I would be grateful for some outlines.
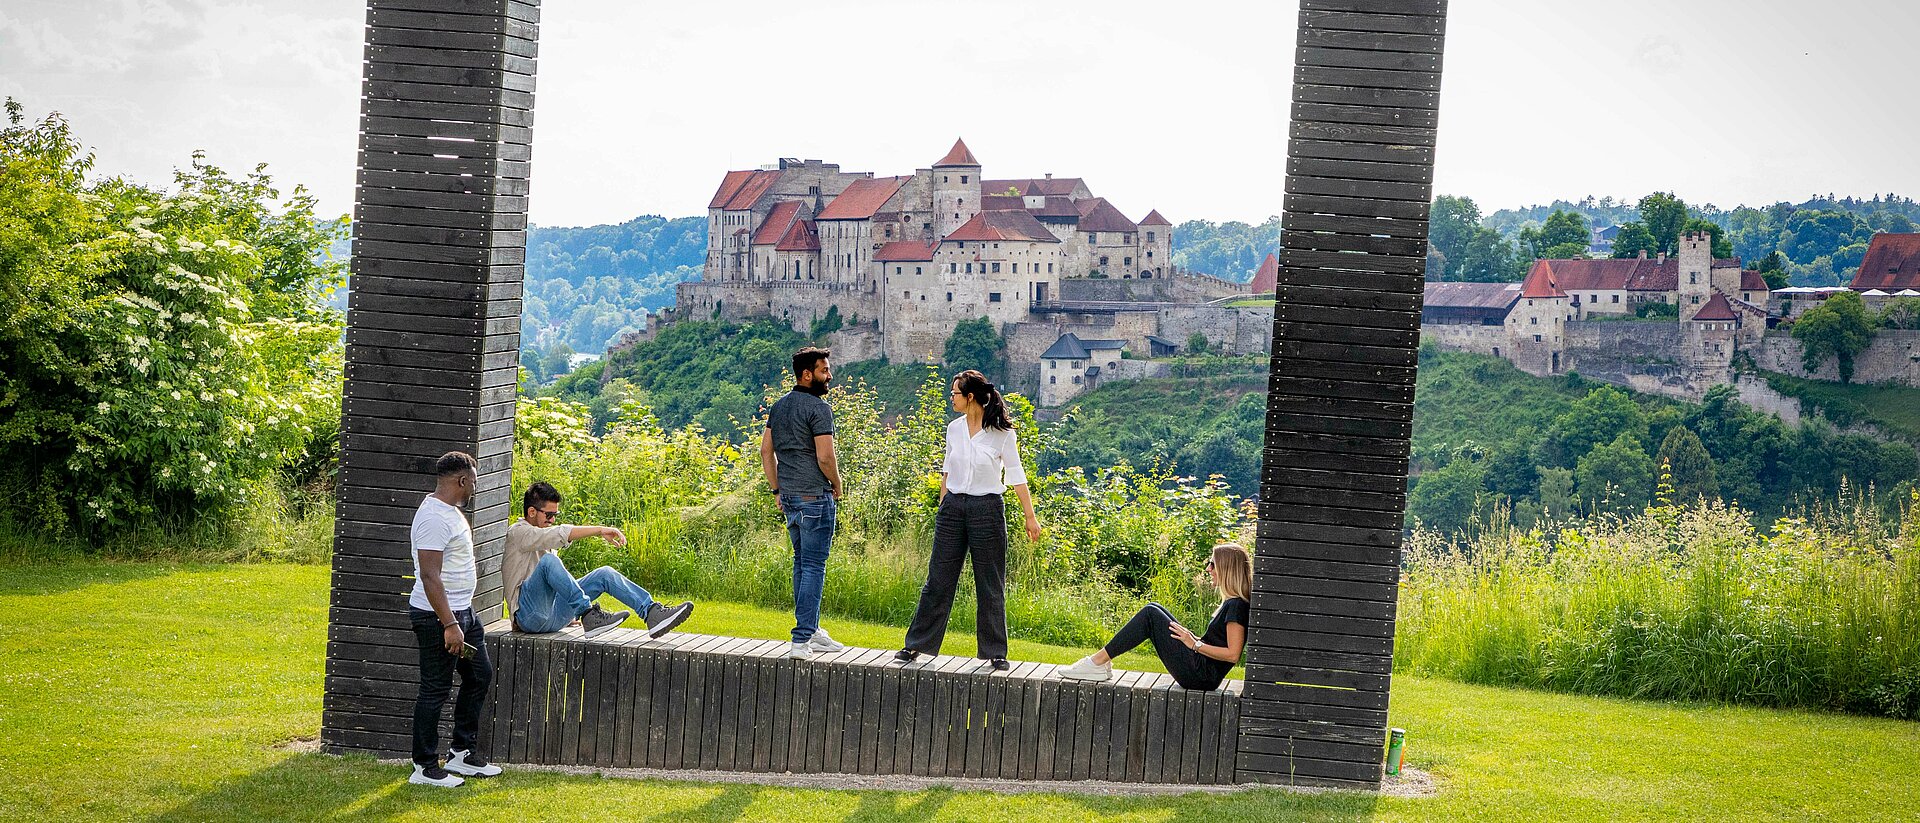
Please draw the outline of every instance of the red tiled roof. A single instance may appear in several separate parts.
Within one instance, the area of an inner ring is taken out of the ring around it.
[[[995,211],[982,211],[946,237],[947,241],[1026,241],[1056,243],[1060,241],[1034,217],[1024,210],[999,210]]]
[[[1000,210],[1025,209],[1025,198],[1020,196],[998,195],[983,195],[980,204],[981,210]]]
[[[1566,261],[1552,261],[1544,260],[1537,260],[1527,276],[1522,282],[1522,297],[1539,299],[1562,298],[1567,296],[1556,281],[1553,263]]]
[[[916,240],[889,242],[874,252],[873,260],[881,262],[915,262],[932,261],[938,244],[927,244]]]
[[[1263,260],[1250,284],[1250,291],[1255,294],[1263,294],[1273,292],[1277,289],[1277,281],[1279,270],[1277,256],[1270,252]]]
[[[1151,211],[1139,224],[1143,226],[1148,225],[1154,225],[1171,226],[1171,223],[1155,209]]]
[[[1010,189],[1016,190],[1019,194],[1025,195],[1070,196],[1083,182],[1082,178],[1017,178],[1007,179],[982,180],[982,193],[1003,194]]]
[[[946,155],[934,164],[935,167],[950,166],[977,166],[981,165],[965,144],[962,139],[956,139],[954,146]]]
[[[722,183],[714,196],[710,201],[708,208],[722,208],[726,203],[755,172],[751,171],[728,171],[724,177]]]
[[[1078,227],[1081,231],[1104,232],[1137,232],[1137,225],[1112,206],[1105,198],[1095,197],[1074,202],[1081,216]]]
[[[1723,292],[1715,291],[1692,319],[1699,321],[1722,321],[1735,320],[1737,317]]]
[[[904,177],[888,177],[884,178],[868,178],[856,180],[824,208],[816,218],[818,220],[869,219],[894,196],[908,178]]]
[[[1504,312],[1512,307],[1521,296],[1521,286],[1517,283],[1483,282],[1425,282],[1424,287],[1424,299],[1423,304],[1425,308],[1487,309],[1498,309]]]
[[[1741,280],[1739,288],[1743,291],[1766,291],[1770,289],[1761,273],[1757,270],[1743,269],[1741,273]]]
[[[726,210],[742,210],[751,209],[754,205],[777,181],[781,173],[779,171],[763,170],[747,172],[748,176],[733,192],[720,207]]]
[[[751,244],[756,245],[764,245],[775,244],[781,241],[796,218],[802,204],[800,201],[783,201],[776,204],[754,233]]]
[[[1663,260],[1655,258],[1575,259],[1537,260],[1534,268],[1547,265],[1554,283],[1563,291],[1616,290],[1639,291],[1675,291],[1678,287],[1678,258],[1668,257]],[[1714,259],[1711,265],[1713,269],[1737,268],[1742,264],[1738,258]],[[1743,274],[1741,289],[1758,290],[1759,286],[1749,286]]]
[[[1880,233],[1873,236],[1858,272],[1850,285],[1853,290],[1860,291],[1877,288],[1890,293],[1904,289],[1920,289],[1920,233]]]
[[[776,246],[776,251],[820,251],[820,246],[817,232],[812,222],[802,220],[794,222]]]

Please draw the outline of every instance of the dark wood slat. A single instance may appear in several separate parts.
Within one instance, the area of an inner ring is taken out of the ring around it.
[[[1437,114],[1435,110],[1414,108],[1394,108],[1366,105],[1349,105],[1304,101],[1294,101],[1291,118],[1297,122],[1313,122],[1331,124],[1378,126],[1431,130],[1437,127]]]
[[[1251,680],[1305,684],[1386,693],[1390,687],[1390,675],[1349,671],[1342,669],[1330,669],[1300,665],[1260,664],[1248,663],[1247,677]]]
[[[506,35],[523,39],[534,40],[538,35],[537,24],[498,14],[472,14],[452,12],[403,10],[376,7],[369,9],[368,26],[387,28],[404,28],[440,31]]]
[[[1292,100],[1303,103],[1329,104],[1349,106],[1386,107],[1404,109],[1438,110],[1438,90],[1344,86],[1340,85],[1311,85],[1296,76]]]
[[[1438,54],[1442,51],[1444,38],[1439,34],[1410,34],[1391,32],[1312,28],[1304,24],[1298,33],[1298,43],[1303,48],[1318,48]]]
[[[1432,186],[1427,182],[1403,182],[1294,174],[1289,174],[1284,189],[1289,196],[1294,194],[1375,200],[1411,201],[1425,206],[1430,196]],[[1352,165],[1350,161],[1323,161],[1330,164],[1338,164],[1337,168]],[[1319,166],[1319,161],[1303,161],[1299,163]]]
[[[372,80],[479,87],[496,87],[521,92],[533,92],[536,85],[534,76],[507,72],[491,68],[427,66],[382,62],[366,64],[365,79]]]
[[[1036,737],[1035,779],[1044,780],[1056,779],[1060,755],[1066,747],[1060,747],[1058,737],[1061,696],[1063,691],[1062,682],[1056,678],[1050,678],[1040,683],[1038,710],[1039,726]]]
[[[1314,11],[1350,12],[1369,14],[1418,15],[1434,16],[1444,18],[1447,12],[1447,0],[1302,0],[1300,6],[1303,12]]]
[[[513,19],[533,23],[539,22],[539,4],[535,2],[520,2],[509,0],[369,0],[369,9],[407,10],[479,15],[504,15]]]
[[[1438,72],[1326,66],[1309,64],[1295,66],[1294,75],[1295,82],[1318,86],[1343,86],[1361,88],[1381,88],[1415,90],[1438,92],[1440,88],[1440,76]],[[1423,162],[1431,162],[1431,154],[1428,154]]]
[[[1395,310],[1376,310],[1306,305],[1296,302],[1276,302],[1274,309],[1276,323],[1300,323],[1337,324],[1347,328],[1381,329],[1401,331],[1415,335],[1416,341],[1421,322],[1419,314],[1411,311]],[[1399,402],[1411,402],[1412,388],[1407,386],[1405,398]]]
[[[1365,236],[1384,236],[1427,241],[1430,224],[1426,219],[1353,216],[1338,214],[1321,214],[1308,211],[1286,211],[1282,218],[1286,230],[1301,232],[1329,232]],[[1295,146],[1305,145],[1319,147],[1338,146],[1356,151],[1349,152],[1356,157],[1369,154],[1362,149],[1392,150],[1417,149],[1422,147],[1360,144],[1336,144],[1311,141],[1294,141]],[[1332,149],[1321,149],[1322,153],[1339,157]]]
[[[1305,322],[1277,320],[1273,326],[1275,339],[1337,343],[1403,349],[1418,349],[1419,333],[1413,330],[1371,328],[1323,322]]]
[[[487,33],[399,28],[373,26],[368,29],[366,41],[370,47],[388,47],[438,51],[443,50],[474,52],[497,52],[529,59],[537,57],[537,48],[533,40],[498,33]],[[1422,49],[1402,47],[1382,50],[1421,51]]]

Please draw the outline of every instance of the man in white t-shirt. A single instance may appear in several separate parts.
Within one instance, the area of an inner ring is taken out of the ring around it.
[[[449,452],[436,460],[436,490],[424,498],[412,522],[410,539],[416,579],[409,599],[409,617],[420,647],[420,685],[413,720],[413,772],[408,782],[449,788],[463,784],[461,776],[493,776],[502,770],[486,762],[475,749],[485,697],[494,672],[484,642],[484,629],[473,614],[472,600],[477,581],[473,534],[462,510],[477,486],[477,461],[463,452]],[[443,769],[438,758],[438,720],[450,693],[454,671],[460,674],[461,685],[455,705],[450,756]]]
[[[576,580],[556,553],[573,540],[599,536],[615,546],[626,546],[625,536],[616,528],[600,526],[572,526],[559,523],[561,495],[551,484],[539,480],[531,484],[523,496],[523,517],[509,526],[506,537],[502,573],[516,631],[542,633],[559,631],[578,619],[588,639],[619,626],[630,614],[626,611],[607,612],[594,602],[602,594],[606,594],[643,616],[649,637],[658,637],[676,627],[690,615],[694,605],[687,601],[671,607],[656,602],[649,592],[609,566],[603,566]]]

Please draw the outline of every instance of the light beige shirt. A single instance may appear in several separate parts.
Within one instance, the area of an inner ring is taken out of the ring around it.
[[[517,612],[519,595],[523,584],[530,576],[541,555],[559,550],[569,544],[570,525],[556,525],[548,527],[536,527],[522,517],[510,525],[506,534],[502,569],[503,581],[508,591],[507,604]]]

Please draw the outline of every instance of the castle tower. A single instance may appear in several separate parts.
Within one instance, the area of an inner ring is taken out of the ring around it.
[[[1681,321],[1690,321],[1706,304],[1713,293],[1712,272],[1711,234],[1702,232],[1685,234],[1681,239],[1677,257],[1679,316]]]
[[[980,210],[980,183],[981,165],[962,140],[957,139],[951,150],[932,167],[935,238],[943,238],[973,218]]]
[[[1150,273],[1156,277],[1163,276],[1172,270],[1170,243],[1173,225],[1155,209],[1151,211],[1139,224],[1140,232],[1138,236],[1140,267],[1143,273]]]

